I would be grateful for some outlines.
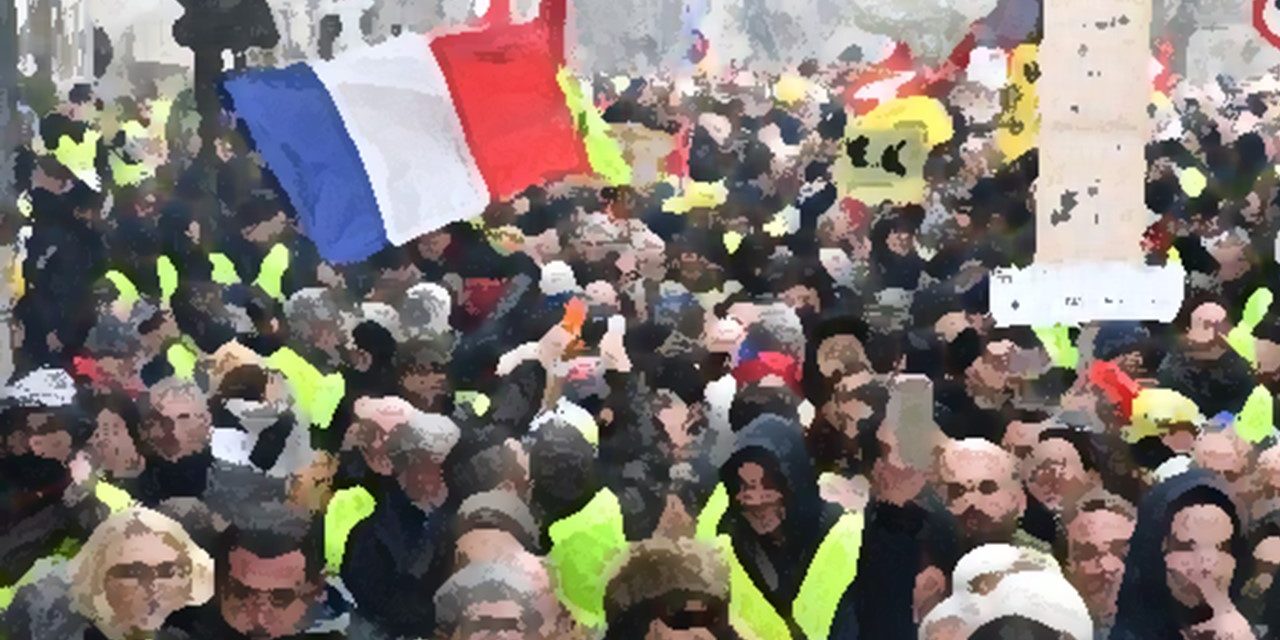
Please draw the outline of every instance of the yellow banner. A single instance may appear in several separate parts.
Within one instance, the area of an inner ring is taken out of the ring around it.
[[[923,201],[925,185],[923,170],[930,148],[950,140],[954,133],[950,116],[943,105],[932,97],[912,96],[886,102],[864,116],[851,120],[846,129],[844,149],[834,168],[837,187],[842,194],[870,204],[877,204],[886,200],[899,204],[919,203]]]

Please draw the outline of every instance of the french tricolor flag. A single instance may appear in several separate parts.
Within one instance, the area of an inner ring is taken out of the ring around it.
[[[323,258],[336,264],[362,260],[390,244],[401,245],[444,225],[480,214],[491,201],[511,196],[531,185],[590,170],[585,147],[555,76],[563,61],[564,0],[543,0],[538,19],[522,24],[511,24],[508,2],[495,0],[484,18],[466,28],[429,36],[405,35],[325,61],[302,63],[279,69],[258,69],[229,77],[222,83],[237,117],[245,124],[254,144],[291,200],[306,234],[313,240]]]

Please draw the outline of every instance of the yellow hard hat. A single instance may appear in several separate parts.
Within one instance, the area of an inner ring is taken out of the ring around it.
[[[1153,388],[1142,390],[1133,401],[1131,423],[1126,431],[1126,441],[1135,442],[1149,436],[1159,436],[1168,433],[1170,425],[1182,423],[1201,424],[1204,418],[1195,402],[1178,392],[1170,389]]]

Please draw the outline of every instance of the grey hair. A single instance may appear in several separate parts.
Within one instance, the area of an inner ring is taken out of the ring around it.
[[[450,329],[449,320],[452,304],[451,296],[445,288],[436,283],[421,283],[409,288],[399,309],[401,325],[409,338],[423,338],[448,333]]]
[[[533,601],[536,595],[536,589],[529,577],[516,568],[500,563],[493,562],[469,565],[453,575],[440,588],[434,597],[437,631],[446,638],[453,633],[464,618],[466,610],[470,605],[485,602],[511,601],[520,605],[522,618],[526,629],[532,630],[541,627],[543,620]]]
[[[162,400],[174,396],[187,396],[203,404],[207,398],[205,391],[193,381],[175,377],[168,377],[151,386],[143,397],[142,407],[140,412],[145,416],[156,410],[156,406]]]
[[[300,289],[285,303],[285,313],[292,328],[301,330],[302,334],[309,334],[315,331],[317,324],[328,322],[334,322],[344,326],[349,322],[349,317],[344,311],[340,302],[331,290],[319,287]]]

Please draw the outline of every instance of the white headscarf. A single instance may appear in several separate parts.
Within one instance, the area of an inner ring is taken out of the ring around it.
[[[1083,599],[1062,574],[1055,560],[1049,555],[1030,549],[1004,545],[985,545],[968,553],[958,562],[953,574],[953,593],[929,613],[920,626],[920,639],[925,639],[930,626],[955,618],[968,634],[986,624],[1000,618],[1019,616],[1038,622],[1078,640],[1088,640],[1093,635],[1093,623]]]

